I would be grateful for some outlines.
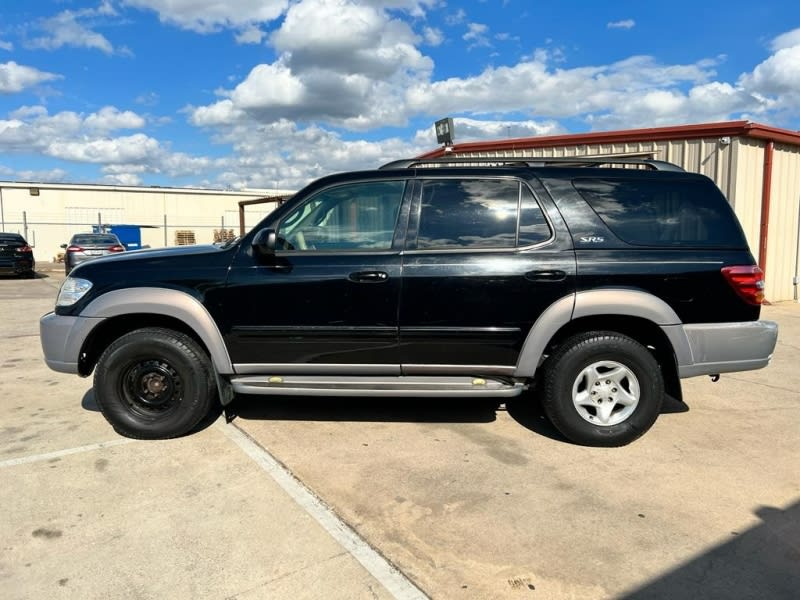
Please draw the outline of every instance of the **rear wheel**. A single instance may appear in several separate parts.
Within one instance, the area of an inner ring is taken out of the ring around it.
[[[548,360],[545,366],[543,404],[546,413],[554,425],[566,437],[575,443],[592,446],[622,446],[635,440],[651,427],[659,415],[664,395],[664,383],[659,364],[646,348],[631,338],[615,332],[590,332],[568,338]]]
[[[146,328],[133,331],[119,338],[108,347],[99,359],[94,375],[94,389],[97,402],[103,415],[121,435],[138,439],[164,439],[187,434],[211,411],[216,399],[216,389],[210,360],[201,347],[189,336],[172,330],[160,328]]]

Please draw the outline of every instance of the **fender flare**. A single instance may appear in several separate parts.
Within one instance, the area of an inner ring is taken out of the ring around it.
[[[134,314],[151,314],[167,316],[181,321],[194,331],[207,347],[216,372],[220,374],[233,374],[234,370],[222,336],[213,318],[203,304],[186,292],[166,288],[139,287],[113,291],[103,294],[88,304],[81,313],[81,317],[100,318],[109,318]]]
[[[533,377],[539,365],[542,355],[555,334],[572,320],[584,317],[600,315],[614,315],[635,317],[645,319],[659,326],[668,338],[679,361],[687,355],[691,358],[691,350],[679,317],[671,307],[655,295],[640,290],[621,288],[604,288],[574,293],[557,300],[542,313],[531,328],[521,350],[514,376],[519,377]]]

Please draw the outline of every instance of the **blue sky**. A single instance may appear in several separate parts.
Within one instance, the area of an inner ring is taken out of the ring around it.
[[[800,8],[796,1],[728,2],[543,2],[514,0],[5,0],[0,3],[0,180],[47,181],[230,188],[298,188],[314,178],[335,171],[368,167],[435,148],[432,121],[445,116],[455,117],[456,142],[741,119],[800,130]]]

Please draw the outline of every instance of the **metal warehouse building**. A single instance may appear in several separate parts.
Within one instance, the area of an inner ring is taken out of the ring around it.
[[[240,223],[240,203],[287,193],[273,190],[233,191],[182,188],[0,182],[0,231],[21,233],[33,247],[36,261],[49,261],[62,252],[61,245],[67,243],[72,234],[97,230],[135,232],[139,247],[158,247],[198,243],[209,243],[238,234]],[[247,207],[245,225],[251,227],[278,205],[276,201]]]
[[[766,275],[766,298],[771,301],[798,299],[798,273],[800,258],[800,132],[785,130],[746,121],[716,123],[595,133],[513,139],[457,144],[447,148],[447,155],[463,157],[561,157],[602,155],[641,156],[672,162],[689,171],[703,174],[711,178],[726,195],[741,223],[752,251]],[[428,158],[445,155],[445,149],[440,149],[422,156]]]

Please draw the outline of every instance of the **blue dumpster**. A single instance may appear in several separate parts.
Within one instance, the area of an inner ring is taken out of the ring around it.
[[[117,224],[113,225],[107,225],[103,227],[104,232],[112,233],[116,235],[126,250],[136,250],[141,248],[141,227],[137,225],[130,225]],[[96,225],[92,227],[95,233],[99,232],[100,227]]]

